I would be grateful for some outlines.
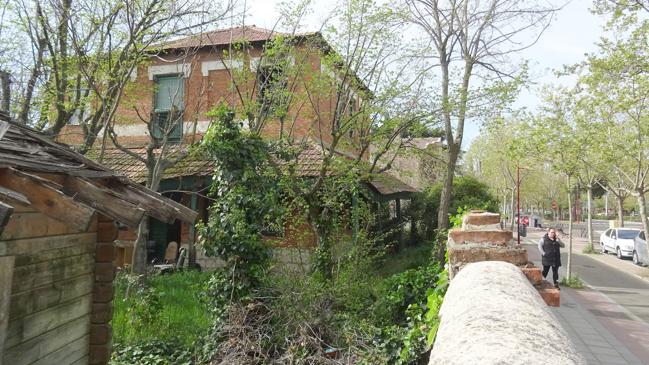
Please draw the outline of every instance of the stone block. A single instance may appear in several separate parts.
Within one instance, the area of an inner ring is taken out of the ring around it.
[[[111,325],[107,324],[92,324],[90,330],[90,345],[102,345],[110,343],[112,338],[112,329]]]
[[[112,242],[116,240],[118,236],[119,232],[117,225],[112,221],[106,221],[97,223],[97,242]]]
[[[96,324],[105,324],[111,321],[113,313],[113,309],[112,302],[106,303],[94,303],[92,307],[91,323]]]
[[[537,289],[541,297],[545,302],[549,306],[556,307],[560,307],[560,290],[556,288],[551,284],[546,281],[543,281],[540,288]]]
[[[114,293],[114,289],[112,283],[95,283],[93,290],[93,301],[96,303],[107,303],[112,301]]]
[[[543,271],[539,268],[533,267],[529,268],[523,267],[521,269],[532,285],[540,285],[543,279],[542,272]]]
[[[99,263],[112,263],[116,256],[116,250],[115,245],[111,242],[99,242],[96,244],[95,261]]]
[[[110,345],[90,345],[89,352],[89,365],[103,365],[108,363],[110,359],[111,347]]]
[[[479,243],[493,245],[505,246],[514,237],[511,231],[494,230],[488,231],[473,231],[453,230],[449,232],[449,245],[458,244]]]
[[[95,282],[102,282],[109,283],[113,281],[115,277],[116,271],[113,262],[102,262],[100,263],[96,263],[95,268]]]
[[[484,212],[470,212],[463,217],[463,226],[467,225],[476,226],[492,225],[496,224],[500,225],[500,215],[496,213]]]
[[[511,263],[515,265],[526,265],[528,257],[527,252],[524,248],[510,247],[485,247],[483,248],[469,248],[465,249],[461,248],[449,248],[448,253],[449,261],[451,264],[460,263],[469,263],[483,261],[502,261]]]

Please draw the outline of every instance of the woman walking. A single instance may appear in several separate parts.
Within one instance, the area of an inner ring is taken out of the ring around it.
[[[537,245],[542,256],[543,276],[545,279],[551,267],[552,268],[553,274],[553,280],[555,288],[559,288],[558,275],[558,270],[561,265],[560,248],[565,247],[565,245],[561,240],[557,238],[556,232],[554,228],[550,228],[546,234],[541,239]]]

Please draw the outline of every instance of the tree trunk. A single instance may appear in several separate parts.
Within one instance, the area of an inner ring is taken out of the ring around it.
[[[587,190],[587,219],[588,239],[588,243],[587,247],[591,252],[593,248],[593,240],[592,217],[592,185],[588,185]]]
[[[4,111],[8,114],[10,113],[11,89],[10,85],[11,83],[11,75],[8,71],[0,70],[0,82],[2,89],[2,99],[0,109],[0,111]]]
[[[452,186],[454,178],[454,173],[459,153],[459,146],[455,146],[453,141],[449,141],[448,151],[449,149],[449,160],[447,164],[447,171],[445,180],[440,199],[440,207],[438,213],[438,229],[443,230],[447,229],[449,224],[449,210],[452,191]]]
[[[146,279],[147,269],[147,244],[149,233],[149,219],[147,215],[144,215],[138,227],[137,237],[133,247],[133,251],[131,273],[141,275]]]
[[[567,278],[570,279],[571,278],[572,250],[572,234],[573,222],[572,201],[571,182],[570,175],[567,176],[568,198],[568,210],[569,214],[568,227],[568,247],[567,266],[566,270],[567,274]]]
[[[649,233],[649,222],[647,219],[647,209],[644,191],[637,196],[638,201],[639,211],[642,222],[644,233],[645,231],[645,239]],[[648,251],[644,253],[645,257],[649,257],[649,245],[645,245],[645,249]]]
[[[510,229],[513,233],[514,230],[515,222],[515,214],[516,216],[515,207],[515,189],[512,189],[512,192],[510,202],[510,213],[511,211],[510,220]]]
[[[623,195],[617,195],[616,193],[617,209],[619,227],[624,227],[624,219],[623,206],[624,200],[622,196]]]

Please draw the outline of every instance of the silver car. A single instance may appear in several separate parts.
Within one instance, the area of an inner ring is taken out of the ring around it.
[[[649,258],[647,255],[647,243],[644,231],[641,231],[638,236],[634,237],[634,242],[633,263],[637,265],[644,266],[649,265]]]
[[[621,259],[627,257],[632,257],[634,250],[634,238],[639,235],[640,230],[629,228],[611,228],[600,235],[600,242],[602,253],[612,252],[616,253],[617,257]]]

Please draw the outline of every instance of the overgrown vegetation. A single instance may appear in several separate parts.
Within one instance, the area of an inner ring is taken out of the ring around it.
[[[574,274],[569,277],[563,277],[561,281],[561,285],[572,288],[576,289],[580,289],[584,288],[584,284],[580,277],[578,275]]]
[[[198,356],[196,344],[200,342],[208,331],[210,324],[210,317],[206,301],[201,300],[204,284],[209,278],[211,274],[190,271],[151,277],[146,284],[142,284],[137,277],[123,272],[118,275],[115,282],[114,314],[112,319],[114,349],[112,363],[116,365],[137,364],[147,365],[152,364],[191,364]]]

